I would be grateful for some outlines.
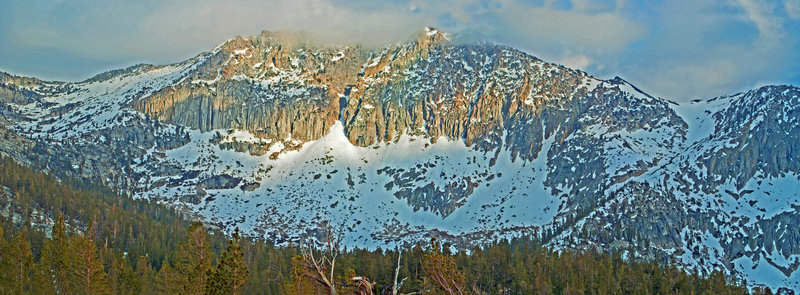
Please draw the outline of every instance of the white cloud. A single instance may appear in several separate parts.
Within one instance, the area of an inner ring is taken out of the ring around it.
[[[3,31],[9,36],[4,46],[14,46],[21,52],[33,52],[42,48],[55,48],[83,57],[110,61],[107,67],[134,62],[170,63],[179,61],[211,48],[227,39],[237,35],[254,35],[264,29],[306,31],[322,42],[353,43],[381,46],[406,40],[428,25],[447,31],[460,40],[486,39],[523,50],[546,60],[585,70],[604,79],[619,75],[651,93],[678,100],[724,94],[768,79],[780,82],[784,76],[796,76],[797,66],[792,55],[797,49],[796,32],[788,31],[789,18],[800,18],[800,0],[786,0],[780,5],[749,0],[726,1],[675,0],[663,5],[622,0],[572,0],[572,9],[557,8],[548,0],[544,6],[526,4],[524,0],[444,0],[440,1],[408,0],[399,2],[363,0],[346,1],[338,0],[145,0],[133,1],[109,0],[98,2],[94,0],[40,0],[12,6],[10,25]],[[81,78],[97,73],[97,68],[87,68]]]
[[[159,1],[141,0],[145,3],[133,3],[125,1],[106,1],[96,5],[75,0],[87,7],[78,6],[75,13],[65,13],[56,8],[68,7],[68,2],[51,4],[43,9],[34,5],[14,14],[21,16],[13,20],[18,44],[27,47],[55,47],[83,56],[112,60],[138,60],[157,63],[175,62],[211,48],[227,39],[237,35],[254,35],[265,29],[274,30],[307,31],[322,42],[351,43],[380,46],[407,40],[428,24],[462,37],[480,35],[482,39],[498,41],[559,60],[564,50],[583,53],[584,60],[569,60],[574,66],[588,65],[587,61],[599,53],[618,52],[626,47],[628,43],[644,36],[646,30],[640,25],[627,19],[618,10],[620,4],[611,0],[607,6],[599,6],[588,1],[575,2],[575,9],[567,10],[531,6],[514,0],[481,1],[477,0],[431,1],[413,0],[399,4],[391,2],[343,2],[335,0],[228,0],[187,0]]]
[[[647,75],[634,77],[633,81],[640,82],[650,87],[649,91],[655,95],[664,96],[670,99],[685,100],[700,98],[708,98],[726,94],[733,88],[742,87],[742,85],[733,85],[737,74],[742,69],[731,61],[723,58],[704,61],[692,64],[684,63],[671,66],[658,66],[659,70],[651,72]]]
[[[337,5],[334,0],[299,0],[295,1],[275,0],[262,1],[254,0],[202,0],[196,1],[184,0],[143,2],[143,3],[123,1],[105,1],[67,14],[55,8],[70,8],[67,4],[51,3],[51,7],[23,6],[14,12],[13,29],[14,41],[21,47],[54,47],[80,55],[101,59],[132,59],[160,63],[175,62],[206,50],[236,35],[254,35],[265,29],[274,30],[306,31],[321,41],[343,43],[360,43],[368,45],[383,45],[408,39],[427,25],[434,25],[435,17],[428,13],[412,13],[408,7],[391,4],[382,4],[375,8],[365,9],[344,5]]]
[[[515,1],[506,1],[500,16],[506,22],[509,29],[514,31],[514,37],[533,43],[543,44],[548,47],[567,46],[575,48],[590,49],[594,51],[619,51],[626,48],[632,42],[644,37],[647,33],[647,28],[643,25],[629,19],[622,14],[615,11],[596,13],[588,13],[575,10],[559,10],[548,7],[537,7],[527,6]]]
[[[306,31],[325,41],[346,43],[355,42],[377,45],[406,39],[433,20],[426,15],[410,13],[407,6],[386,5],[374,10],[362,10],[351,7],[336,5],[332,0],[264,1],[238,0],[232,1],[201,0],[188,2],[184,1],[175,1],[169,2],[146,18],[141,27],[143,32],[176,42],[183,42],[190,46],[198,40],[208,40],[210,36],[218,40],[223,40],[236,35],[253,35],[264,29],[275,30]],[[182,24],[175,24],[178,19]]]
[[[785,0],[785,8],[787,13],[792,19],[796,20],[800,19],[800,0]]]
[[[557,62],[558,62],[565,66],[576,69],[585,69],[592,64],[592,59],[591,59],[585,55],[581,54],[567,54],[558,59]]]
[[[783,34],[782,34],[780,18],[776,17],[773,12],[774,8],[768,1],[762,1],[756,2],[753,0],[738,0],[738,4],[744,11],[748,20],[755,24],[761,36],[768,39],[780,38]]]

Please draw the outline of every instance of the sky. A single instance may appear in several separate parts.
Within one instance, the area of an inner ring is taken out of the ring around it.
[[[651,94],[678,101],[719,96],[770,84],[789,84],[800,86],[800,0],[462,0],[420,1],[416,0],[144,0],[2,0],[0,4],[0,71],[50,80],[80,81],[104,71],[140,63],[164,64],[182,61],[210,49],[232,37],[254,35],[263,30],[282,30],[306,32],[331,45],[356,43],[378,47],[409,40],[427,25],[451,34],[458,42],[488,41],[516,48],[545,60],[580,69],[604,80],[619,76]]]

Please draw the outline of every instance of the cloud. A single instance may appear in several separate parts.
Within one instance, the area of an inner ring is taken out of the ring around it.
[[[800,19],[800,0],[785,0],[784,6],[786,11],[790,18],[794,20],[796,20]]]
[[[518,0],[387,1],[295,0],[231,0],[113,1],[75,0],[71,1],[43,0],[12,6],[10,42],[20,51],[36,48],[54,48],[74,55],[120,63],[139,61],[158,63],[176,62],[211,48],[227,39],[237,35],[254,35],[264,29],[308,32],[319,41],[329,43],[359,43],[371,46],[381,46],[407,40],[427,25],[438,27],[464,40],[484,40],[497,41],[540,54],[544,57],[560,58],[565,48],[588,58],[590,52],[614,52],[623,49],[626,44],[643,36],[645,29],[628,20],[616,10],[618,3],[612,0],[600,1],[569,1],[568,9],[550,0],[539,5],[530,5]]]
[[[774,7],[767,1],[762,1],[756,2],[753,0],[738,0],[739,6],[743,9],[748,20],[755,24],[758,30],[763,37],[770,39],[780,38],[782,35],[780,19],[774,15],[771,11],[774,11]]]
[[[142,62],[162,64],[180,61],[207,50],[236,35],[254,35],[264,29],[306,31],[321,43],[360,43],[369,46],[382,46],[410,39],[425,26],[433,26],[452,34],[460,42],[487,40],[520,49],[543,59],[582,69],[601,78],[620,76],[653,94],[677,100],[726,94],[767,81],[790,82],[791,77],[800,77],[800,37],[800,0],[778,2],[747,0],[680,0],[662,1],[626,0],[402,0],[395,1],[379,0],[144,0],[133,1],[115,0],[45,0],[29,1],[0,1],[0,68],[55,79],[80,80],[107,69]]]
[[[306,31],[326,41],[367,43],[375,46],[406,40],[426,25],[441,26],[452,33],[489,31],[504,40],[534,39],[540,43],[588,47],[615,50],[643,34],[641,27],[610,11],[595,13],[585,12],[598,9],[585,3],[576,1],[576,9],[562,10],[550,6],[538,7],[526,5],[516,0],[484,1],[428,1],[410,0],[406,3],[374,2],[366,8],[333,0],[262,1],[248,0],[221,1],[217,0],[175,0],[166,2],[150,1],[145,3],[153,6],[148,10],[142,10],[138,5],[120,1],[104,1],[96,7],[63,15],[61,10],[81,6],[55,2],[49,10],[34,6],[16,13],[21,16],[15,20],[15,31],[20,37],[17,41],[25,45],[38,46],[52,45],[93,56],[147,55],[180,52],[206,48],[236,35],[253,35],[264,29],[275,30]],[[75,0],[87,6],[90,1]]]
[[[648,76],[637,77],[637,80],[641,81],[651,86],[650,90],[654,95],[665,96],[670,99],[685,100],[697,98],[706,98],[726,94],[728,91],[724,93],[709,93],[709,89],[724,89],[736,86],[731,84],[739,68],[732,61],[722,58],[720,59],[708,60],[695,64],[686,63],[671,67],[664,67],[660,70],[651,72]]]
[[[77,0],[70,2],[51,1],[35,1],[27,5],[14,5],[9,36],[13,45],[23,50],[33,48],[56,48],[87,57],[112,60],[140,60],[158,63],[176,62],[206,50],[236,35],[254,35],[265,29],[274,30],[307,31],[322,41],[343,43],[356,42],[376,46],[406,40],[425,26],[435,22],[435,17],[429,13],[412,13],[408,6],[386,3],[367,9],[349,6],[332,0],[265,1],[245,0],[221,1],[217,0],[131,1],[103,1]]]
[[[592,64],[592,60],[585,55],[581,54],[574,55],[570,54],[567,54],[558,59],[558,62],[568,67],[578,69],[584,69],[588,67],[588,66]]]
[[[607,67],[655,95],[677,100],[714,97],[740,91],[768,83],[791,83],[792,72],[797,72],[797,40],[785,37],[794,34],[786,20],[776,13],[777,7],[773,4],[754,3],[749,1],[740,2],[676,0],[669,5],[653,8],[659,17],[653,24],[653,29],[659,35],[650,37],[638,46],[630,49],[618,63]]]
[[[370,45],[381,45],[407,39],[435,19],[430,15],[412,12],[408,6],[387,4],[369,9],[360,9],[337,3],[331,0],[265,1],[238,0],[232,1],[202,0],[200,1],[170,1],[147,17],[139,28],[145,33],[174,43],[183,44],[188,48],[209,39],[214,39],[218,42],[236,35],[253,35],[264,29],[308,32],[323,41],[345,43],[366,43]]]
[[[615,11],[619,8],[625,4],[623,3],[619,3],[615,0],[572,0],[572,5],[575,10],[585,12],[595,12],[593,13],[610,12]],[[624,2],[623,0],[619,2]]]
[[[586,50],[601,51],[618,51],[626,48],[629,44],[645,36],[648,31],[645,26],[630,19],[617,11],[609,11],[597,12],[581,4],[578,8],[567,10],[558,9],[550,6],[538,7],[525,5],[517,1],[504,1],[502,11],[497,11],[497,20],[506,31],[506,38],[511,37],[531,45],[538,44],[538,47],[562,48],[567,46]],[[591,11],[583,11],[587,8]]]

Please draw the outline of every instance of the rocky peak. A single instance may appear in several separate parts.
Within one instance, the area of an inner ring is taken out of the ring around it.
[[[731,100],[729,106],[711,115],[715,123],[714,132],[701,141],[705,151],[697,160],[703,164],[708,173],[721,176],[707,183],[713,187],[734,179],[737,190],[742,190],[754,175],[758,174],[770,177],[777,177],[793,171],[800,171],[800,163],[796,159],[800,158],[800,152],[797,151],[796,142],[800,141],[800,122],[796,119],[800,108],[800,88],[792,86],[767,86],[728,97],[718,98]]]
[[[431,27],[425,27],[420,35],[418,36],[417,41],[420,46],[426,47],[437,43],[444,42],[450,42],[450,35]]]
[[[274,31],[264,30],[258,35],[248,38],[248,40],[282,46],[289,48],[298,48],[304,46],[313,45],[313,39],[307,34],[302,32],[286,31]]]
[[[35,78],[25,77],[9,74],[4,72],[0,72],[0,109],[5,103],[26,104],[36,101],[43,96],[50,95],[61,92],[67,91],[66,83],[62,82],[53,82],[43,81]]]

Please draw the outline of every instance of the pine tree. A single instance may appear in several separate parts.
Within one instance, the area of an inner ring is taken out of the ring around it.
[[[31,285],[31,277],[33,269],[33,257],[27,237],[21,232],[14,235],[10,243],[7,244],[2,251],[3,255],[1,271],[0,283],[3,287],[4,293],[21,294],[29,292]]]
[[[182,288],[181,294],[202,294],[205,290],[208,273],[211,268],[211,253],[209,249],[209,244],[206,232],[201,222],[195,222],[187,229],[186,238],[180,244],[176,253],[177,262],[174,269],[178,272],[179,283]]]
[[[66,283],[68,280],[67,270],[69,263],[67,252],[67,248],[66,227],[63,215],[58,214],[52,229],[51,239],[48,239],[44,242],[40,259],[40,271],[47,274],[50,278],[49,283],[55,291],[61,294],[65,293],[67,289]]]
[[[69,293],[82,294],[110,294],[110,289],[107,280],[107,276],[98,255],[98,251],[94,242],[95,234],[95,225],[90,221],[85,236],[74,236],[70,238],[68,251],[70,255],[69,282]]]
[[[240,294],[249,274],[247,266],[244,262],[244,256],[239,243],[239,230],[237,228],[227,246],[214,272],[210,272],[206,290],[206,294]]]
[[[134,294],[151,294],[155,293],[156,289],[155,278],[155,273],[152,267],[145,256],[140,256],[137,260],[136,264],[135,275],[135,283]]]
[[[291,260],[292,269],[291,270],[290,280],[286,282],[286,289],[288,294],[298,295],[307,294],[324,294],[321,285],[313,283],[308,274],[308,268],[305,259],[300,255],[296,255]]]
[[[53,295],[57,294],[53,283],[53,279],[52,272],[41,262],[34,265],[34,272],[32,278],[31,294],[46,295]],[[46,242],[50,242],[50,240],[46,240]]]
[[[181,294],[183,287],[180,276],[176,270],[171,266],[169,262],[165,259],[162,264],[161,268],[156,276],[156,288],[159,293],[164,294]]]
[[[8,273],[6,260],[10,259],[8,252],[7,254],[8,248],[8,244],[4,234],[4,230],[2,226],[0,226],[0,294],[10,293],[10,286],[6,282],[6,273]]]
[[[448,294],[466,294],[466,289],[465,278],[463,274],[456,269],[455,261],[452,256],[441,253],[441,244],[432,238],[431,247],[424,256],[422,263],[422,267],[425,274],[429,279],[436,283],[436,286]]]
[[[136,286],[135,276],[133,271],[125,256],[120,254],[112,263],[112,267],[110,272],[111,286],[114,294],[139,294],[141,293],[135,292]]]

